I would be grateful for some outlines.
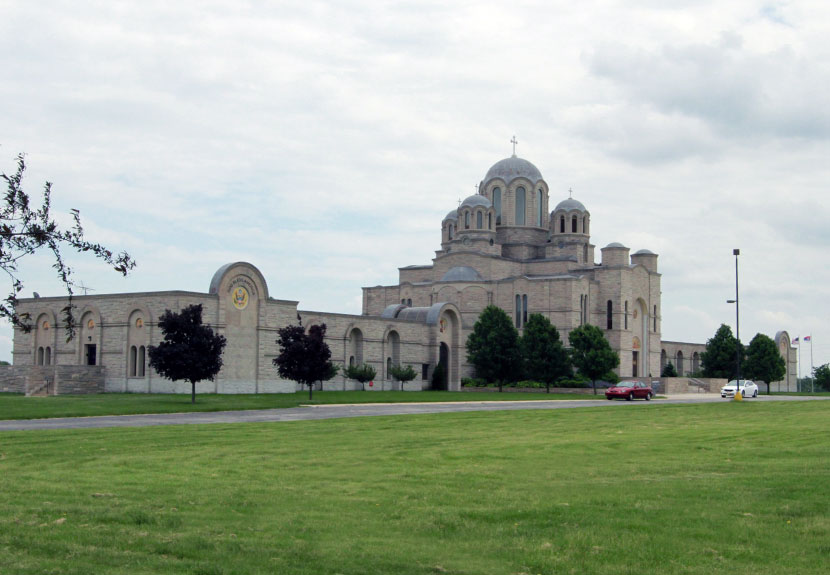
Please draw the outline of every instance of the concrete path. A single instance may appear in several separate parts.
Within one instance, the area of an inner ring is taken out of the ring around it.
[[[141,427],[167,425],[294,421],[376,416],[483,411],[565,409],[584,407],[635,408],[648,405],[663,404],[692,404],[730,401],[713,394],[690,394],[651,401],[608,401],[604,399],[568,400],[493,401],[404,403],[382,404],[354,404],[320,405],[295,408],[259,410],[106,416],[25,420],[0,420],[0,431],[25,430],[101,428],[124,427]],[[797,401],[826,400],[830,397],[776,396],[763,396],[745,401]]]

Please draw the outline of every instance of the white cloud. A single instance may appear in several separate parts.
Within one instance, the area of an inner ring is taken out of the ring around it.
[[[140,267],[126,281],[88,258],[70,257],[80,279],[100,292],[166,289],[206,290],[213,272],[227,261],[248,260],[261,268],[275,297],[300,300],[301,309],[359,312],[362,285],[395,283],[399,266],[428,263],[439,243],[441,218],[479,182],[491,164],[510,154],[509,137],[518,135],[520,155],[536,163],[551,187],[551,206],[565,198],[569,187],[592,213],[593,241],[599,248],[613,241],[659,253],[663,282],[663,329],[666,339],[706,341],[721,322],[732,322],[734,308],[724,303],[734,290],[733,247],[741,247],[742,325],[748,330],[812,330],[816,343],[830,338],[820,319],[827,316],[827,195],[830,116],[824,106],[830,85],[829,8],[815,2],[551,2],[291,2],[214,2],[42,2],[5,6],[0,33],[6,80],[0,87],[4,131],[0,136],[0,170],[11,171],[16,152],[28,152],[27,190],[37,193],[46,179],[53,181],[55,210],[80,209],[89,238],[135,255]],[[21,267],[29,292],[61,293],[47,258],[35,257]],[[9,355],[0,338],[0,358]],[[830,346],[819,356],[830,362]]]

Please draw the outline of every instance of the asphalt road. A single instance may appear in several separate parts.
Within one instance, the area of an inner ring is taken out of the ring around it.
[[[729,401],[714,395],[684,395],[651,401],[608,401],[604,399],[572,400],[554,400],[508,401],[425,403],[322,405],[283,409],[134,415],[57,418],[29,420],[0,420],[0,431],[25,430],[108,428],[119,427],[141,427],[169,425],[292,421],[377,416],[483,411],[566,409],[585,407],[636,408],[657,404],[691,404]],[[826,397],[782,396],[761,396],[744,401],[809,401],[830,399]]]

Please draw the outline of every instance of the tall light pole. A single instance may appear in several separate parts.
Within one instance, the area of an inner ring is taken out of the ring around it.
[[[740,392],[740,346],[741,348],[739,333],[739,299],[738,266],[738,257],[740,254],[740,249],[733,249],[733,254],[735,257],[735,274],[736,296],[735,300],[727,300],[727,303],[735,303],[736,307],[736,374],[736,388],[734,397],[737,399]]]

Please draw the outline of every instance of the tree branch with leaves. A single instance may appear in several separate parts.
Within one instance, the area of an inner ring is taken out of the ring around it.
[[[85,240],[79,211],[75,209],[69,210],[74,221],[70,229],[60,229],[51,212],[51,199],[52,183],[47,181],[44,186],[42,204],[38,207],[32,206],[30,197],[23,188],[23,178],[26,167],[24,154],[18,154],[17,159],[17,170],[12,174],[1,173],[0,177],[6,183],[6,192],[0,210],[0,268],[8,277],[11,283],[11,291],[0,305],[0,317],[5,317],[14,326],[28,332],[32,327],[28,313],[18,314],[18,296],[25,286],[18,275],[18,262],[23,258],[43,250],[51,252],[54,261],[52,265],[69,296],[67,305],[61,310],[68,340],[74,336],[76,325],[73,309],[73,270],[65,261],[62,249],[69,248],[81,253],[90,253],[112,267],[116,271],[125,276],[135,267],[135,261],[125,252],[115,254],[103,245]]]

